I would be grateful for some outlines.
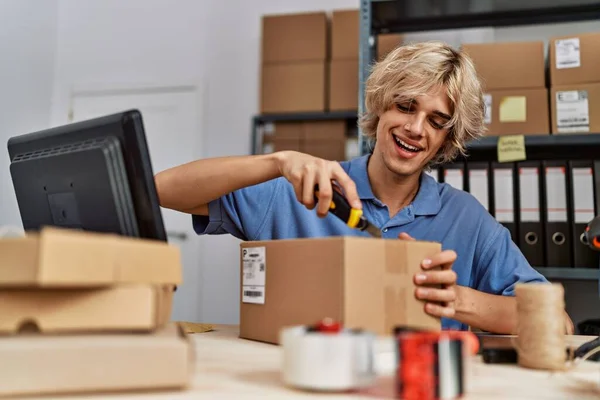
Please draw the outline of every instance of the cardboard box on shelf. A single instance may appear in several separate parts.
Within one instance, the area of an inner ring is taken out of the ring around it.
[[[403,40],[403,35],[399,34],[391,33],[393,34],[379,34],[377,37],[377,60],[381,60],[386,57],[389,53],[397,47],[402,44]]]
[[[358,60],[359,52],[359,12],[357,8],[356,10],[333,10],[331,20],[331,60],[347,60],[349,59]]]
[[[127,331],[148,332],[164,326],[170,320],[174,287],[169,285],[160,286],[142,285],[122,285],[108,288],[64,289],[0,289],[0,333],[15,333],[32,330],[44,333],[81,333]]]
[[[327,120],[323,121],[283,122],[274,123],[267,140],[273,145],[273,151],[292,150],[300,151],[309,154],[326,159],[340,161],[345,160],[346,136],[346,120]]]
[[[542,88],[546,87],[545,72],[544,45],[543,41],[532,41],[528,42],[507,42],[463,44],[462,48],[470,57],[473,61],[485,91],[497,89],[509,89]]]
[[[577,84],[565,85],[552,87],[551,95],[552,133],[557,134],[582,133],[600,133],[600,81],[599,83]]]
[[[327,107],[329,111],[347,111],[358,110],[358,59],[350,59],[348,60],[332,60],[329,64],[329,102]]]
[[[42,229],[39,233],[28,233],[25,237],[0,239],[0,287],[93,287],[132,283],[163,284],[178,285],[182,280],[180,253],[177,247],[158,241],[124,237],[119,235],[86,232],[68,229],[47,227]]]
[[[326,73],[327,63],[323,61],[310,62],[267,64],[262,66],[261,87],[261,113],[323,112],[326,108]]]
[[[489,90],[484,94],[486,105],[486,112],[485,121],[489,136],[522,134],[525,135],[546,135],[550,133],[549,121],[548,90],[544,88],[539,89],[520,89],[498,90]]]
[[[600,82],[600,32],[593,33],[577,34],[550,38],[549,47],[550,81],[552,86],[586,83],[595,83]]]
[[[325,61],[328,57],[328,20],[325,12],[309,12],[303,13],[272,15],[266,15],[262,17],[262,64],[278,63]]]
[[[245,242],[241,243],[241,286],[240,337],[270,343],[278,343],[280,330],[287,326],[313,324],[324,318],[329,317],[340,321],[345,327],[366,329],[380,335],[390,335],[396,325],[405,325],[419,328],[437,330],[442,329],[440,320],[425,313],[423,303],[414,297],[413,275],[421,270],[421,261],[441,251],[440,243],[416,241],[392,241],[373,238],[345,237],[322,238]]]
[[[141,334],[123,333],[72,335],[68,334],[56,335],[21,335],[0,337],[0,374],[2,381],[0,388],[0,396],[51,395],[74,393],[94,393],[141,390],[174,390],[187,388],[193,371],[194,349],[190,340],[178,325],[169,324],[163,328],[151,334]]]
[[[322,159],[334,161],[342,161],[346,160],[346,140],[328,140],[326,141],[305,142],[303,145],[303,152]]]

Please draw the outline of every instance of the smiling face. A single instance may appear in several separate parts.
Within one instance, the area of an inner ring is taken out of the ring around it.
[[[376,142],[373,154],[378,157],[387,170],[401,177],[408,177],[419,174],[438,153],[446,141],[449,130],[445,126],[451,118],[451,103],[443,87],[439,87],[426,94],[413,99],[399,100],[389,109],[379,116],[376,133]]]

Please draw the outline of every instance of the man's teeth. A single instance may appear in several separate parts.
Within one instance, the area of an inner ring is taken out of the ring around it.
[[[398,138],[397,136],[393,135],[394,137],[394,139],[398,145],[410,151],[416,152],[422,150],[418,148],[410,145]]]

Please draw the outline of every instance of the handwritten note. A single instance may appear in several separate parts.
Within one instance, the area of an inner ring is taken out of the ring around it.
[[[503,136],[499,137],[497,147],[497,154],[499,162],[508,162],[521,161],[526,160],[525,139],[523,135],[512,135],[510,136]]]

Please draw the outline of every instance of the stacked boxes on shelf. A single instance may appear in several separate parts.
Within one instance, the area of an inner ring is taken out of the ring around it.
[[[279,122],[269,125],[269,135],[267,136],[272,145],[272,151],[295,150],[329,160],[342,161],[346,159],[346,138],[347,124],[346,120],[325,120],[319,121]]]
[[[339,10],[332,13],[331,22],[331,59],[329,63],[329,111],[337,111],[358,110],[358,77],[359,35],[359,13],[355,10]]]
[[[168,389],[183,388],[187,386],[191,370],[191,346],[183,331],[170,321],[174,287],[181,282],[180,251],[166,243],[107,234],[87,233],[65,229],[45,228],[39,233],[30,233],[25,238],[0,238],[0,375],[2,379],[0,395],[16,395]]]
[[[465,44],[461,47],[472,58],[483,86],[486,109],[485,121],[489,136],[520,134],[528,135],[549,134],[549,118],[548,91],[546,87],[544,53],[544,43],[540,41],[532,42],[504,42],[473,44]]]
[[[336,10],[330,13],[320,12],[262,16],[262,52],[260,114],[273,114],[313,112],[358,111],[358,99],[359,13],[357,9],[349,10]],[[358,154],[356,139],[349,133],[347,120],[279,122],[264,125],[263,152],[290,150],[300,151],[327,159],[342,161]],[[401,42],[402,35],[387,34],[378,36],[378,58],[383,57]]]
[[[584,133],[600,133],[600,33],[588,33],[584,34],[551,38],[549,45],[549,52],[552,116],[552,134]]]
[[[328,53],[327,33],[328,27],[328,21],[326,12],[316,12],[312,13],[264,16],[262,20],[262,56],[260,110],[262,114],[279,113],[318,112],[324,112],[326,108],[326,73]]]

